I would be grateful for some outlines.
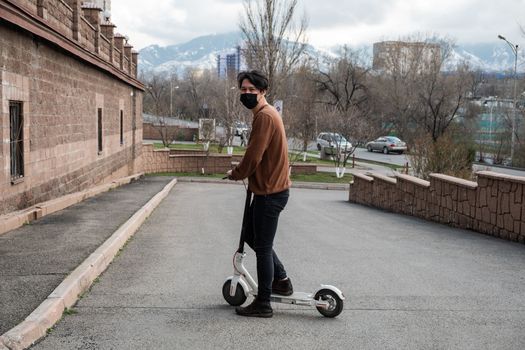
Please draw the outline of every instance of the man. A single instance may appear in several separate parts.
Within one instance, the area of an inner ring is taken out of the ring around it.
[[[273,242],[277,228],[279,215],[287,204],[291,182],[289,178],[289,167],[287,141],[282,120],[278,112],[266,102],[265,96],[268,89],[268,80],[261,72],[255,71],[238,73],[238,82],[241,94],[240,100],[244,106],[252,111],[253,115],[252,129],[245,155],[237,167],[227,173],[229,179],[236,180],[249,179],[249,188],[254,195],[250,206],[248,220],[244,233],[244,240],[256,253],[258,288],[257,296],[249,306],[236,308],[236,313],[243,316],[260,317],[273,317],[273,311],[269,301],[271,293],[289,295],[293,294],[293,288],[284,268],[273,249]]]

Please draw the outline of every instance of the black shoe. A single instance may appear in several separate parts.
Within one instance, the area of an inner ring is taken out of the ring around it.
[[[271,318],[273,315],[273,311],[269,302],[262,302],[255,299],[251,304],[245,307],[237,307],[235,310],[238,315],[250,317],[254,317]]]
[[[287,296],[289,296],[293,294],[293,287],[290,278],[288,278],[284,280],[274,280],[272,283],[272,293]]]

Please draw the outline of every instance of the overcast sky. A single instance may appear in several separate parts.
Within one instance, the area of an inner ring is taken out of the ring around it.
[[[320,48],[340,44],[358,45],[367,44],[382,40],[393,40],[418,32],[424,34],[436,34],[453,38],[459,43],[475,43],[498,42],[497,35],[500,34],[516,44],[525,45],[525,38],[520,30],[520,25],[525,26],[525,0],[298,0],[301,5],[298,15],[305,13],[309,19],[308,42]],[[130,36],[130,42],[137,50],[154,43],[162,46],[186,42],[199,36],[217,33],[224,33],[238,30],[239,19],[243,9],[241,0],[112,0],[112,20],[117,26],[116,32]]]

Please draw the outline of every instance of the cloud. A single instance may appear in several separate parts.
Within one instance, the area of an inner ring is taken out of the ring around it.
[[[321,46],[346,43],[359,45],[386,39],[395,39],[415,33],[433,33],[454,38],[461,42],[470,42],[475,43],[497,41],[497,34],[502,34],[518,42],[524,39],[519,27],[520,24],[525,25],[525,5],[522,0],[443,0],[439,2],[416,0],[321,0],[299,0],[298,16],[306,13],[309,19],[309,37],[312,44]],[[167,45],[184,42],[202,35],[234,31],[238,29],[239,17],[242,11],[242,0],[158,0],[146,2],[135,0],[112,0],[112,20],[118,26],[117,31],[130,36],[132,44],[139,48],[153,44]]]
[[[112,2],[112,21],[118,26],[117,31],[121,30],[129,34],[132,44],[139,48],[153,44],[166,45],[180,43],[202,35],[226,32],[236,30],[239,14],[242,7],[239,0],[202,0],[198,1],[190,0],[158,0],[146,2],[135,0],[121,0]]]

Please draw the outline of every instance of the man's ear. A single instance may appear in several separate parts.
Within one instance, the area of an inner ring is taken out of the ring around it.
[[[259,90],[261,91],[261,95],[264,96],[266,95],[267,91],[268,90]]]

